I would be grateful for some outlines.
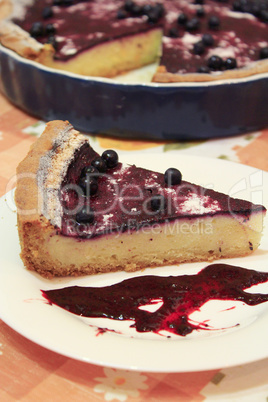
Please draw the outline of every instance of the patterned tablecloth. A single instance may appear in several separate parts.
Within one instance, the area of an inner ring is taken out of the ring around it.
[[[6,402],[13,401],[106,401],[232,401],[268,402],[268,359],[240,366],[218,370],[188,373],[176,373],[168,374],[126,371],[84,363],[57,354],[33,343],[11,329],[0,319],[0,401]],[[197,155],[234,161],[268,171],[268,129],[262,131],[224,139],[188,142],[149,142],[113,139],[102,136],[92,136],[91,140],[95,150],[100,151],[109,148],[117,149],[119,153],[136,152],[164,153],[173,151],[179,154]],[[44,128],[44,123],[27,115],[10,104],[7,100],[0,96],[0,196],[4,195],[11,178],[14,177],[17,164],[27,153],[31,145]]]

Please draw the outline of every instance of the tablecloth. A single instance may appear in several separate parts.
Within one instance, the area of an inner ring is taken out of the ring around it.
[[[229,401],[268,402],[268,358],[263,360],[244,365],[216,370],[185,373],[157,373],[139,372],[109,368],[82,362],[52,352],[34,343],[17,333],[0,320],[0,401],[8,402],[21,401],[77,401],[184,401]],[[181,154],[204,156],[210,158],[218,158],[237,162],[268,171],[268,128],[260,131],[222,139],[182,142],[148,142],[129,139],[117,139],[99,135],[89,137],[97,152],[111,147],[120,153],[137,152],[161,154],[171,152]],[[0,196],[4,195],[14,181],[16,167],[26,154],[30,146],[42,132],[45,123],[28,115],[11,104],[0,94]]]

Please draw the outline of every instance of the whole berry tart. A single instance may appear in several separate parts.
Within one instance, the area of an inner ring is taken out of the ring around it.
[[[23,56],[37,61],[47,66],[84,75],[110,77],[156,62],[158,66],[153,77],[154,82],[205,81],[244,77],[268,71],[268,0],[109,0],[0,0],[0,16],[3,20],[0,26],[0,42]]]
[[[249,255],[260,245],[264,217],[266,210],[263,206],[237,199],[183,180],[182,174],[178,169],[171,167],[161,173],[122,163],[114,150],[105,150],[101,156],[91,147],[88,138],[76,131],[67,121],[50,121],[41,136],[33,145],[27,156],[19,165],[17,171],[18,182],[15,196],[17,208],[18,226],[21,248],[21,257],[26,267],[46,277],[103,273],[121,270],[134,271],[142,268]]]

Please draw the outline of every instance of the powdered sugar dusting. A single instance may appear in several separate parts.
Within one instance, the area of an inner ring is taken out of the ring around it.
[[[178,206],[178,210],[179,210],[184,213],[191,214],[203,214],[216,212],[221,210],[221,208],[218,201],[217,200],[213,200],[208,196],[201,196],[194,193],[193,193],[189,195],[187,199]]]

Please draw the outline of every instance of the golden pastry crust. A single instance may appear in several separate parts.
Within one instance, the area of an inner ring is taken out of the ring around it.
[[[14,51],[21,56],[34,61],[44,64],[44,61],[48,59],[52,59],[55,52],[52,46],[49,44],[42,45],[33,38],[25,31],[16,25],[9,21],[2,20],[4,21],[0,21],[0,43],[4,46]]]
[[[23,161],[17,166],[17,185],[15,193],[15,200],[17,207],[17,216],[18,230],[21,248],[21,257],[26,267],[31,270],[40,271],[36,265],[38,249],[42,247],[42,243],[46,237],[55,234],[55,229],[44,216],[40,215],[40,211],[42,203],[42,194],[37,183],[37,173],[39,168],[40,158],[52,149],[54,140],[62,130],[69,126],[69,122],[55,121],[47,124],[45,132],[31,147],[29,152]],[[38,264],[42,270],[43,263],[46,271],[46,264],[50,262],[40,260]],[[51,276],[48,270],[47,277]]]
[[[164,83],[192,82],[204,82],[224,80],[237,79],[245,78],[251,76],[268,72],[268,59],[267,59],[252,63],[252,65],[244,68],[230,70],[226,70],[222,72],[218,72],[214,74],[205,74],[199,73],[183,74],[169,73],[164,66],[159,66],[156,72],[153,77],[153,82]]]

